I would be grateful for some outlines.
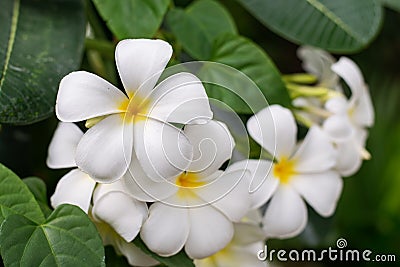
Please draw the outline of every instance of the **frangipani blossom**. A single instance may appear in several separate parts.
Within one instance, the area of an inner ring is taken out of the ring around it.
[[[372,126],[374,121],[374,112],[368,88],[359,69],[355,63],[348,58],[342,57],[338,62],[332,65],[332,70],[336,72],[348,85],[351,91],[351,96],[348,101],[344,96],[332,98],[325,103],[325,108],[333,114],[325,120],[323,124],[323,128],[329,135],[335,143],[340,154],[338,158],[338,163],[336,168],[342,175],[346,176],[354,174],[360,168],[363,158],[368,160],[369,154],[365,149],[365,142],[368,134],[366,128]]]
[[[97,181],[109,183],[119,179],[127,170],[132,158],[139,160],[141,166],[149,177],[158,180],[175,176],[182,172],[188,165],[192,156],[192,149],[187,138],[183,135],[181,131],[167,122],[188,124],[198,120],[206,121],[212,118],[212,114],[204,87],[197,77],[188,73],[179,73],[169,77],[155,86],[161,74],[172,54],[172,49],[169,44],[161,40],[134,39],[119,41],[115,53],[116,64],[125,92],[121,91],[113,85],[93,74],[82,71],[74,72],[64,77],[61,81],[57,98],[56,111],[57,116],[61,121],[72,122],[87,120],[87,125],[90,129],[83,136],[76,150],[76,162],[79,167]]]
[[[57,185],[54,193],[51,198],[51,205],[55,208],[60,205],[65,203],[78,206],[88,214],[92,201],[93,205],[91,213],[96,220],[100,220],[109,224],[125,241],[129,242],[133,240],[137,235],[143,222],[147,217],[148,213],[146,204],[138,201],[130,196],[125,190],[120,180],[110,184],[97,185],[95,190],[96,182],[91,177],[77,168],[73,162],[74,153],[79,140],[83,134],[81,130],[73,123],[65,123],[61,122],[58,126],[49,147],[47,163],[50,168],[59,168],[76,167],[61,178]]]
[[[296,146],[297,128],[293,115],[289,110],[275,104],[262,110],[248,120],[247,126],[249,133],[253,139],[274,156],[276,161],[272,163],[272,169],[268,174],[268,168],[263,171],[250,170],[255,180],[263,182],[269,186],[263,185],[255,192],[258,203],[265,203],[270,200],[263,219],[263,228],[268,237],[285,238],[296,236],[305,228],[307,221],[307,210],[305,200],[316,212],[325,217],[333,214],[342,189],[342,180],[338,173],[330,169],[336,165],[336,152],[329,139],[318,126],[311,127],[303,142]],[[263,161],[258,166],[265,168],[269,166],[268,161]],[[256,175],[261,175],[261,177],[254,177]],[[248,164],[249,168],[254,165]]]
[[[177,176],[172,181],[156,182],[148,179],[138,165],[130,168],[133,177],[125,176],[123,180],[132,194],[139,199],[156,202],[150,206],[149,217],[144,224],[141,231],[141,238],[152,251],[163,256],[169,256],[177,253],[184,247],[187,254],[192,258],[202,258],[210,256],[225,247],[233,237],[233,221],[238,221],[245,215],[249,208],[248,179],[242,177],[248,173],[242,170],[234,171],[222,171],[218,168],[231,157],[234,141],[225,125],[216,121],[209,121],[208,123],[199,125],[186,125],[183,131],[194,147],[194,158],[185,172]]]
[[[196,267],[239,267],[264,267],[268,266],[267,262],[261,261],[257,258],[257,252],[264,249],[265,240],[265,236],[260,226],[261,220],[261,216],[258,210],[255,210],[251,213],[257,213],[256,216],[260,219],[256,221],[249,220],[246,216],[242,221],[234,224],[234,236],[230,243],[223,249],[207,258],[193,260]]]

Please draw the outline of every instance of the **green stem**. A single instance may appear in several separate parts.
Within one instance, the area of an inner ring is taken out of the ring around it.
[[[94,39],[86,38],[85,41],[85,46],[87,50],[94,50],[98,52],[103,56],[108,59],[114,60],[114,55],[115,45],[112,43],[108,41],[104,40]]]

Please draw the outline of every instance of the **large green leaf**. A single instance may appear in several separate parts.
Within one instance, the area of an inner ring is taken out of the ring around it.
[[[141,237],[137,237],[133,242],[135,246],[142,250],[145,253],[153,258],[166,266],[173,267],[193,267],[195,266],[192,260],[186,255],[184,251],[182,251],[175,255],[170,257],[162,257],[154,253],[150,250],[147,247],[144,243],[140,238]]]
[[[130,38],[149,38],[153,37],[163,21],[163,18],[167,10],[170,0],[121,0],[117,1],[113,0],[93,0],[102,18],[106,21],[109,28],[119,39]]]
[[[199,0],[188,6],[185,10],[178,8],[172,9],[167,15],[167,22],[172,31],[187,53],[194,58],[198,60],[206,60],[210,58],[212,44],[216,37],[223,33],[236,33],[237,31],[234,21],[226,9],[219,3],[213,0]]]
[[[51,267],[56,266],[105,266],[104,251],[101,239],[95,227],[85,213],[80,209],[71,205],[61,205],[52,213],[45,223],[41,224],[37,224],[20,215],[10,215],[4,222],[1,227],[0,235],[1,251],[5,266],[47,266]]]
[[[4,166],[0,164],[0,223],[8,216],[14,214],[19,214],[24,216],[37,223],[41,223],[45,220],[44,216],[35,198],[26,185],[22,182],[20,178],[10,170]]]
[[[278,103],[285,106],[290,106],[290,99],[285,86],[276,67],[268,56],[261,48],[251,41],[241,36],[230,34],[224,34],[215,40],[212,50],[210,61],[221,63],[224,65],[210,63],[205,63],[199,74],[200,77],[203,82],[216,84],[220,86],[206,85],[207,92],[210,97],[223,101],[238,113],[254,113],[267,106],[267,101],[270,105]],[[246,76],[250,78],[257,86],[254,85]],[[236,70],[231,69],[225,65],[235,68]]]
[[[85,29],[85,23],[82,0],[5,0],[1,1],[0,16],[1,29],[0,34],[0,123],[26,124],[38,121],[52,115],[55,102],[55,97],[60,79],[66,74],[79,66],[83,49],[83,44]]]
[[[378,31],[382,18],[382,9],[377,0],[278,0],[236,0],[239,2],[261,22],[272,30],[286,38],[297,43],[313,45],[334,52],[354,52],[364,47],[374,38]]]

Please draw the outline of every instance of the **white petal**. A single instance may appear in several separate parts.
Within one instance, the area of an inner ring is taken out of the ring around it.
[[[146,96],[154,87],[157,81],[168,62],[172,54],[172,47],[167,42],[160,40],[138,39],[127,39],[119,42],[116,48],[115,55],[117,68],[124,87],[130,97],[140,88],[140,94]]]
[[[163,121],[186,124],[192,123],[198,120],[210,120],[213,115],[210,108],[209,100],[202,83],[197,77],[189,73],[179,73],[169,77],[156,86],[149,98],[150,100],[148,116]]]
[[[295,188],[311,207],[322,216],[326,217],[332,215],[336,208],[337,203],[343,188],[343,183],[342,179],[339,174],[333,171],[324,172],[316,174],[298,175],[294,176],[291,181],[291,185]]]
[[[293,237],[301,233],[304,229],[307,223],[307,211],[306,206],[300,195],[289,186],[281,185],[272,198],[263,219],[263,229],[269,238],[288,238]]]
[[[350,140],[343,142],[337,143],[337,151],[338,155],[337,159],[336,168],[335,168],[341,175],[346,176],[350,176],[356,173],[360,168],[362,164],[362,157],[360,153],[360,147],[357,142],[354,138],[350,138]]]
[[[249,211],[250,205],[250,195],[248,191],[249,183],[248,172],[244,172],[240,169],[235,171],[227,171],[210,183],[205,186],[194,189],[197,195],[199,196],[208,203],[215,207],[228,217],[232,221],[239,221]]]
[[[332,139],[332,140],[336,142],[345,140],[346,139],[350,138],[353,132],[353,126],[349,119],[350,118],[346,115],[332,115],[323,122],[322,128]]]
[[[94,203],[92,212],[95,219],[108,223],[125,241],[129,242],[133,240],[137,235],[147,214],[143,214],[143,210],[147,208],[145,203],[137,201],[123,192],[116,191],[112,191],[103,195]],[[97,185],[100,187],[104,185]],[[139,207],[141,205],[144,207]]]
[[[338,77],[331,69],[331,65],[335,63],[336,60],[328,53],[326,51],[312,47],[307,46],[303,46],[298,49],[297,53],[298,57],[303,61],[302,67],[308,72],[313,74],[317,76],[319,80],[319,85],[322,86],[333,89],[337,86],[338,82]]]
[[[55,191],[50,200],[53,209],[62,204],[70,204],[78,206],[87,213],[88,211],[93,192],[96,182],[88,176],[88,175],[77,169],[74,169],[61,178],[58,183],[56,187]]]
[[[78,144],[84,133],[79,129],[79,127],[72,123],[68,123],[60,122],[57,127],[54,133],[53,137],[51,141],[48,149],[47,166],[54,169],[59,168],[63,168],[76,167],[75,158],[75,151]]]
[[[260,207],[266,203],[270,198],[277,188],[279,184],[279,180],[269,174],[271,173],[271,169],[273,165],[271,161],[261,160],[252,160],[250,159],[237,162],[229,166],[227,170],[236,170],[245,169],[250,171],[250,185],[248,191],[250,194],[251,205],[250,208],[255,209]]]
[[[118,248],[121,254],[125,256],[127,258],[128,262],[131,266],[144,266],[142,267],[153,266],[158,265],[159,263],[148,255],[146,254],[132,243],[124,242],[126,241],[121,240],[118,244]]]
[[[69,122],[75,122],[109,114],[120,113],[119,105],[126,100],[126,96],[117,88],[103,79],[93,74],[83,71],[77,71],[69,74],[61,80],[57,97],[56,108],[57,117],[62,121]]]
[[[374,110],[370,95],[367,86],[364,86],[360,96],[355,104],[354,109],[352,116],[353,122],[360,126],[369,127],[373,126],[374,122]]]
[[[295,169],[298,173],[311,172],[318,172],[327,170],[333,167],[336,163],[336,158],[337,154],[328,136],[318,127],[314,126],[315,127],[311,127],[305,138],[303,142],[298,149],[292,159],[296,162]]]
[[[234,232],[233,225],[223,214],[211,206],[205,206],[200,208],[194,208],[189,210],[190,228],[190,232],[185,246],[185,250],[189,257],[193,259],[205,258],[217,252],[225,247],[231,240]]]
[[[77,148],[76,155],[76,162],[79,167],[97,181],[108,183],[115,181],[121,177],[126,171],[130,163],[132,152],[133,134],[132,123],[124,123],[119,114],[115,114],[107,117],[89,129],[84,135]]]
[[[325,103],[325,108],[329,111],[335,114],[338,114],[347,115],[348,110],[349,106],[348,100],[343,96],[338,96],[330,99]]]
[[[141,165],[147,176],[156,181],[164,181],[176,176],[188,167],[193,154],[193,149],[187,137],[177,128],[169,124],[161,122],[157,120],[149,118],[145,118],[142,120],[135,122],[134,129],[134,148],[137,157]]]
[[[185,134],[193,146],[193,160],[189,166],[188,170],[192,172],[201,172],[211,174],[218,170],[224,162],[230,159],[235,145],[235,142],[226,125],[221,122],[211,120],[207,124],[190,125],[186,125],[184,131]]]
[[[131,163],[128,170],[125,174],[121,180],[125,185],[125,189],[134,197],[139,200],[149,202],[160,201],[165,199],[169,197],[178,191],[178,187],[174,184],[165,181],[157,182],[151,179],[146,175],[136,157],[135,153],[133,153]]]
[[[362,89],[365,85],[363,77],[361,72],[357,65],[350,59],[346,57],[341,57],[338,61],[338,62],[332,65],[331,69],[336,73],[347,83],[350,88],[352,92],[352,97],[358,98],[360,97],[362,93]]]
[[[283,156],[288,157],[292,154],[296,141],[297,127],[293,115],[289,110],[278,105],[273,105],[262,110],[253,116],[248,121],[247,126],[250,136],[266,150],[279,158]]]
[[[149,217],[145,222],[142,228],[140,236],[149,249],[162,256],[170,256],[179,252],[183,247],[188,237],[190,224],[189,221],[189,214],[187,209],[178,208],[172,207],[158,202],[150,206]]]

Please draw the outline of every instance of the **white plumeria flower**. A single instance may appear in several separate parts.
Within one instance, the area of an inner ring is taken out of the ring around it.
[[[358,67],[353,61],[343,56],[338,62],[332,65],[332,70],[336,72],[348,85],[351,91],[351,96],[349,100],[344,97],[336,97],[326,101],[325,108],[333,114],[325,120],[323,124],[323,128],[329,135],[335,143],[339,152],[338,163],[336,168],[342,175],[347,176],[354,174],[360,167],[363,159],[369,159],[369,153],[364,149],[367,136],[366,128],[372,126],[374,122],[374,111],[368,88]]]
[[[144,221],[148,215],[146,204],[138,201],[130,196],[124,189],[120,180],[111,184],[97,185],[95,190],[96,182],[92,179],[88,175],[77,168],[74,162],[74,155],[76,147],[83,134],[81,130],[73,123],[66,123],[60,122],[55,132],[49,147],[47,162],[48,166],[52,168],[66,168],[70,167],[75,168],[60,179],[51,198],[51,205],[55,208],[62,204],[70,204],[78,206],[88,214],[93,195],[93,203],[92,214],[94,218],[100,220],[109,224],[122,238],[128,242],[132,241],[137,235]]]
[[[259,205],[270,200],[263,219],[263,228],[268,237],[285,238],[293,237],[303,231],[307,222],[307,210],[304,200],[318,213],[325,217],[333,214],[342,189],[342,180],[338,173],[330,169],[336,164],[336,152],[329,139],[319,127],[311,127],[303,142],[296,146],[297,127],[293,115],[289,110],[278,105],[273,105],[262,110],[248,120],[247,127],[250,135],[263,148],[275,156],[276,162],[272,163],[272,169],[269,173],[271,163],[264,160],[257,166],[262,170],[253,170],[252,175],[261,175],[261,177],[254,177],[254,180],[263,181],[265,185],[261,185],[258,190],[253,193]],[[255,164],[249,163],[249,170]]]
[[[194,260],[195,267],[232,267],[236,266],[241,267],[264,267],[268,266],[267,262],[260,261],[257,257],[257,252],[264,249],[265,240],[265,236],[260,226],[261,220],[261,215],[258,210],[255,210],[250,213],[256,213],[255,216],[251,214],[252,217],[257,217],[256,222],[246,217],[242,219],[242,221],[234,224],[234,235],[232,240],[225,248],[213,255],[204,259],[198,259]]]
[[[225,247],[232,238],[234,229],[232,221],[239,221],[247,212],[250,204],[247,178],[241,178],[248,173],[242,170],[236,171],[222,171],[218,168],[231,157],[234,141],[227,128],[222,122],[210,121],[206,124],[196,125],[186,125],[184,131],[194,148],[194,158],[186,172],[175,177],[172,181],[156,182],[147,178],[145,173],[141,170],[139,165],[130,167],[133,177],[125,176],[124,180],[131,193],[140,200],[155,201],[150,207],[148,220],[144,224],[141,231],[141,238],[152,251],[163,256],[169,256],[177,253],[184,247],[187,254],[192,258],[202,258],[210,256]]]
[[[212,114],[204,87],[197,77],[189,73],[179,73],[169,77],[155,86],[161,74],[172,54],[172,47],[163,40],[132,39],[119,42],[116,48],[115,54],[116,64],[125,92],[121,91],[112,84],[93,74],[83,71],[73,72],[62,79],[57,97],[56,110],[57,117],[62,121],[69,122],[74,122],[86,120],[90,128],[83,136],[76,150],[76,162],[79,167],[97,181],[109,183],[119,179],[126,171],[131,161],[132,157],[138,160],[149,177],[157,180],[175,176],[188,166],[192,155],[192,148],[187,139],[178,129],[167,122],[186,124],[201,120],[206,121],[212,118]]]
[[[60,122],[55,131],[49,146],[48,151],[47,163],[48,167],[55,169],[66,168],[74,168],[59,180],[54,193],[50,199],[51,204],[54,208],[62,204],[70,204],[78,206],[87,213],[90,205],[93,191],[95,187],[96,183],[91,177],[77,168],[74,157],[76,148],[84,133],[75,125],[76,124]]]

